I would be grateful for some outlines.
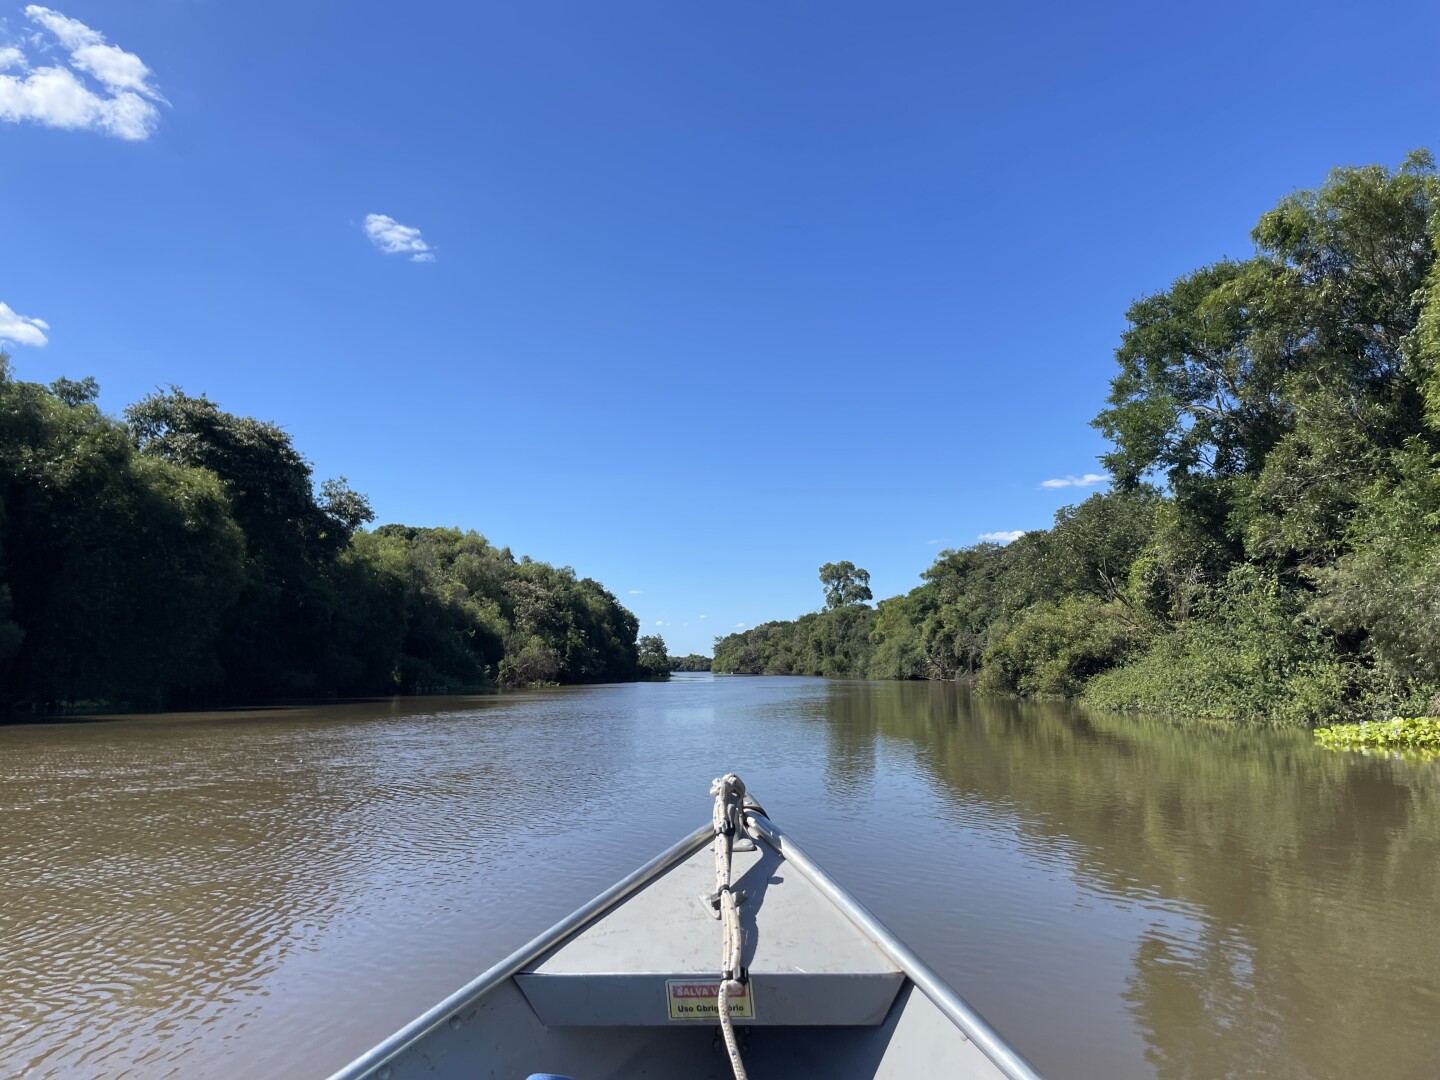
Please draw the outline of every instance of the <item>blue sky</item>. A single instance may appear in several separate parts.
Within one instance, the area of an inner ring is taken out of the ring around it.
[[[1133,5],[565,2],[422,4],[57,0],[57,9],[0,3],[1,333],[21,378],[96,375],[110,411],[171,382],[287,428],[323,478],[343,473],[372,499],[381,521],[475,527],[496,542],[602,580],[677,651],[707,651],[714,634],[819,607],[818,565],[845,558],[871,570],[877,597],[910,589],[940,548],[1037,526],[1097,485],[1045,485],[1097,473],[1102,440],[1087,424],[1103,402],[1127,303],[1208,260],[1250,254],[1249,227],[1287,191],[1317,185],[1336,164],[1395,163],[1412,147],[1440,148],[1440,6],[1434,3]]]

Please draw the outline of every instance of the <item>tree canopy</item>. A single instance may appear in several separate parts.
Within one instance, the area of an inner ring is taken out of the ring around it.
[[[870,575],[867,570],[858,568],[848,560],[835,563],[826,563],[819,568],[819,576],[825,591],[825,605],[828,610],[866,602],[874,598],[869,586]]]
[[[549,682],[615,681],[639,677],[638,622],[599,582],[495,548],[478,533],[388,525],[366,532],[374,516],[367,499],[339,478],[315,484],[310,464],[277,425],[228,413],[214,402],[173,388],[136,402],[119,421],[98,410],[96,381],[61,379],[48,386],[18,380],[0,354],[0,709],[45,709],[86,704],[161,707],[301,696],[386,693]]]

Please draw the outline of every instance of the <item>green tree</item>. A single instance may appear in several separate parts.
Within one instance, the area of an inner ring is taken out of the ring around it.
[[[1396,433],[1411,429],[1420,399],[1412,380],[1401,378],[1405,347],[1419,323],[1419,298],[1434,259],[1432,214],[1438,189],[1434,160],[1427,152],[1416,152],[1394,173],[1379,166],[1335,170],[1319,190],[1295,193],[1262,218],[1253,233],[1258,255],[1243,263],[1223,262],[1182,277],[1168,290],[1137,302],[1127,313],[1129,324],[1116,355],[1121,370],[1112,382],[1109,406],[1094,422],[1116,444],[1104,463],[1124,483],[1132,483],[1152,470],[1164,471],[1174,483],[1196,473],[1220,477],[1259,472],[1272,448],[1303,420],[1303,402],[1313,393],[1351,403],[1350,423],[1396,446]]]
[[[693,653],[683,657],[670,657],[670,670],[685,672],[710,672],[712,668],[712,658]]]
[[[1440,547],[1440,459],[1418,437],[1395,460],[1398,475],[1377,481],[1363,496],[1360,509],[1347,530],[1349,549],[1335,564],[1316,573],[1318,591],[1309,609],[1328,629],[1352,641],[1355,653],[1374,676],[1366,689],[1380,698],[1381,711],[1422,709],[1433,712],[1432,698],[1440,691]]]
[[[1432,431],[1440,431],[1440,259],[1431,262],[1423,287],[1416,299],[1420,306],[1420,312],[1415,329],[1406,344],[1406,354],[1410,373],[1420,385],[1425,402],[1427,424]],[[1433,252],[1440,252],[1440,214],[1432,214],[1430,225],[1430,247]]]
[[[1003,633],[997,634],[986,649],[980,683],[984,689],[1033,695],[1076,695],[1094,675],[1116,666],[1134,652],[1139,634],[1122,605],[1083,595],[1070,595],[1056,601],[1041,601],[1025,609]]]
[[[1207,589],[1200,602],[1198,615],[1171,633],[1160,636],[1145,653],[1124,666],[1101,672],[1084,687],[1083,700],[1108,708],[1136,709],[1240,720],[1314,723],[1333,720],[1344,706],[1348,679],[1345,664],[1337,658],[1314,621],[1304,617],[1303,598],[1270,571],[1244,564],[1231,571],[1226,580]]]
[[[670,678],[671,666],[667,645],[661,635],[642,635],[637,642],[640,669],[643,678],[651,680],[662,680]]]
[[[330,689],[319,676],[331,665],[337,619],[343,623],[331,579],[356,527],[373,517],[367,502],[340,480],[326,484],[318,500],[309,464],[278,425],[228,413],[205,396],[193,397],[174,387],[167,392],[152,394],[124,411],[135,446],[144,455],[184,467],[206,469],[218,477],[230,502],[231,514],[245,535],[248,575],[240,597],[227,615],[221,650],[230,696],[320,693]]]
[[[863,603],[874,598],[869,586],[870,575],[867,570],[857,568],[850,560],[836,563],[826,563],[819,568],[819,576],[825,591],[827,609],[841,608],[852,604]]]
[[[279,426],[227,413],[213,402],[172,389],[137,402],[122,424],[98,411],[94,379],[58,379],[48,387],[16,380],[0,354],[0,707],[46,707],[80,702],[158,706],[291,695],[455,690],[494,683],[615,681],[638,677],[637,620],[602,585],[571,570],[512,556],[477,533],[390,525],[366,532],[372,513],[368,501],[341,478],[314,487],[309,464]]]
[[[1005,548],[989,542],[964,549],[942,551],[933,565],[922,574],[928,602],[917,604],[917,609],[925,612],[921,635],[928,679],[972,678],[978,671],[991,624],[1013,606],[1006,601],[1010,579],[1020,576],[1006,572],[1008,568],[1033,562],[1032,554],[1041,551],[1042,538],[1027,534]],[[1029,588],[1025,588],[1026,599],[1016,607],[1029,603]]]
[[[1163,500],[1156,489],[1143,486],[1093,495],[1078,505],[1058,510],[1051,534],[1060,585],[1067,591],[1092,593],[1109,600],[1122,599],[1129,568],[1154,532],[1155,516]]]
[[[1423,298],[1435,256],[1433,237],[1440,181],[1430,154],[1418,151],[1393,172],[1377,166],[1336,170],[1319,190],[1292,195],[1262,218],[1254,233],[1261,260],[1270,270],[1258,307],[1266,327],[1267,349],[1283,372],[1278,393],[1288,412],[1288,426],[1262,465],[1243,515],[1249,553],[1307,567],[1329,565],[1342,551],[1345,526],[1369,483],[1388,469],[1387,458],[1423,427],[1422,363],[1417,355]]]
[[[873,678],[918,679],[933,677],[925,650],[922,629],[925,620],[923,610],[933,604],[933,589],[913,589],[909,594],[880,601],[870,633],[874,649],[866,675]]]
[[[1267,357],[1254,356],[1251,299],[1263,284],[1266,267],[1256,263],[1222,262],[1181,277],[1166,291],[1139,300],[1125,312],[1129,326],[1115,355],[1121,371],[1112,379],[1109,405],[1094,421],[1115,446],[1101,461],[1122,486],[1132,485],[1153,472],[1163,472],[1174,485],[1192,474],[1227,477],[1256,467],[1285,426],[1284,411],[1275,397],[1280,373]]]
[[[61,380],[49,387],[15,380],[6,358],[0,357],[0,644],[0,704],[45,707],[84,699],[153,707],[203,698],[220,679],[217,647],[223,613],[238,593],[244,576],[243,541],[217,479],[207,471],[144,458],[136,453],[124,428],[95,408],[95,382]]]

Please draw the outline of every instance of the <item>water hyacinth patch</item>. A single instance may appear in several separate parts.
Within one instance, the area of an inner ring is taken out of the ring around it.
[[[1338,750],[1359,750],[1376,749],[1408,751],[1425,757],[1440,756],[1440,717],[1419,717],[1415,718],[1395,718],[1385,721],[1351,723],[1316,729],[1315,737],[1322,746]]]

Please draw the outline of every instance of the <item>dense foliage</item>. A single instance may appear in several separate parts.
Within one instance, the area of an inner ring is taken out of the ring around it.
[[[672,655],[669,659],[669,669],[673,672],[710,672],[712,668],[712,661],[710,657],[697,654],[689,654],[682,657]]]
[[[640,676],[644,680],[661,681],[669,678],[672,668],[666,644],[660,635],[646,635],[639,639],[638,645]]]
[[[637,620],[598,582],[497,549],[475,532],[387,525],[366,533],[373,516],[367,500],[340,479],[315,486],[308,463],[278,426],[224,412],[213,402],[175,390],[153,394],[113,420],[97,409],[95,381],[61,379],[48,386],[20,381],[0,353],[0,711],[88,703],[156,707],[285,696],[406,692],[478,686],[635,679],[641,672]]]
[[[1440,181],[1430,154],[1417,151],[1394,172],[1378,166],[1337,169],[1318,190],[1289,195],[1255,226],[1255,256],[1204,267],[1130,306],[1107,405],[1094,422],[1113,444],[1104,458],[1112,488],[1057,513],[1053,527],[1011,542],[943,552],[915,590],[867,608],[835,590],[831,563],[826,611],[717,640],[715,669],[919,679],[968,679],[991,691],[1081,696],[1099,705],[1220,717],[1306,722],[1424,710],[1440,691],[1440,262]]]

